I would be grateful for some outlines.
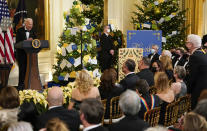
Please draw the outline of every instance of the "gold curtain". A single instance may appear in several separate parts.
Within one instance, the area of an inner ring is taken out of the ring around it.
[[[187,34],[196,34],[202,36],[203,34],[203,4],[205,0],[183,0],[185,1],[184,5],[185,3],[185,9],[190,9],[187,12],[186,16],[187,18],[186,25],[190,25],[190,26],[187,31]]]

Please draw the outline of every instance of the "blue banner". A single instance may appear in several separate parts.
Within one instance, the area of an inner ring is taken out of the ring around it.
[[[150,49],[151,51],[151,46],[153,45],[157,45],[159,46],[159,50],[158,53],[161,54],[162,42],[162,31],[146,30],[130,30],[128,31],[127,32],[127,48],[143,48],[143,56],[147,56],[151,53]]]

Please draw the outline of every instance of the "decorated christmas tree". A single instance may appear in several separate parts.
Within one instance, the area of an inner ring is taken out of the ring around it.
[[[58,45],[57,60],[57,65],[52,66],[55,69],[55,73],[53,75],[53,80],[58,83],[58,82],[63,81],[68,81],[68,78],[73,78],[76,76],[76,72],[82,69],[83,68],[89,70],[87,71],[92,71],[94,76],[99,75],[101,75],[99,73],[98,66],[96,58],[97,53],[96,52],[96,40],[92,39],[92,35],[96,28],[95,29],[96,25],[95,23],[90,23],[90,20],[85,18],[85,17],[82,12],[83,10],[81,6],[81,2],[79,1],[74,1],[73,4],[72,8],[69,12],[65,12],[64,15],[65,21],[65,28],[61,36],[60,35],[60,40]]]
[[[132,19],[135,29],[140,30],[162,30],[162,35],[163,49],[169,49],[173,48],[182,47],[185,45],[186,31],[186,30],[188,26],[185,26],[185,20],[186,20],[185,16],[186,10],[180,10],[179,5],[180,0],[142,0],[142,5],[136,5],[138,11],[137,12],[133,12],[135,16]]]

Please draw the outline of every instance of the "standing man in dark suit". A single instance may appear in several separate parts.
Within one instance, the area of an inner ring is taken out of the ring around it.
[[[16,43],[26,40],[32,40],[36,38],[35,31],[34,33],[33,26],[33,20],[31,18],[27,18],[27,20],[26,18],[24,24],[26,25],[22,27],[17,30],[16,39]],[[18,88],[22,90],[23,88],[24,90],[24,83],[26,71],[27,63],[27,56],[25,51],[21,49],[17,49],[17,58],[16,58],[18,63],[19,69],[19,77]]]
[[[201,92],[203,89],[207,89],[207,56],[205,51],[201,49],[201,40],[200,36],[192,34],[187,36],[186,46],[189,51],[191,54],[190,58],[189,59],[189,77],[187,82],[188,88],[188,93],[192,94],[191,95],[191,105],[192,109],[194,109],[197,103],[198,97],[199,97]]]
[[[112,37],[109,33],[110,33],[110,28],[107,24],[107,26],[104,26],[104,32],[101,36],[100,40],[100,44],[101,50],[99,54],[100,59],[99,63],[100,62],[101,69],[102,73],[105,69],[109,69],[111,67],[113,60],[112,62],[112,58],[114,54],[114,49]]]
[[[137,76],[141,79],[142,79],[146,80],[148,84],[150,87],[154,85],[154,76],[150,69],[149,70],[150,66],[150,59],[146,57],[143,57],[141,61],[139,61],[138,67],[140,71],[141,72],[137,73]]]
[[[125,78],[120,81],[120,84],[122,88],[123,86],[124,90],[129,89],[135,90],[135,88],[137,80],[139,80],[139,77],[134,73],[136,65],[134,61],[135,60],[129,59],[128,58],[124,64],[123,64],[122,68],[122,72],[126,75]]]
[[[118,122],[113,124],[109,126],[109,131],[143,131],[147,128],[149,127],[148,123],[147,123],[139,118],[138,115],[139,112],[141,107],[141,101],[139,96],[136,92],[131,90],[128,90],[121,94],[119,102],[120,109],[121,109],[125,116],[125,117]]]
[[[63,107],[63,92],[61,88],[59,87],[53,87],[48,91],[47,102],[48,100],[49,110],[47,112],[39,116],[36,126],[37,131],[38,130],[45,127],[47,122],[53,118],[58,118],[66,123],[70,130],[71,131],[79,131],[79,127],[80,123],[79,114],[77,111],[73,110],[67,110],[67,109]]]
[[[104,108],[101,102],[97,99],[93,98],[88,98],[90,99],[86,99],[81,103],[80,108],[80,118],[82,123],[84,127],[83,131],[108,131],[108,129],[107,129],[102,126],[101,127],[101,123],[104,113]]]
[[[184,66],[187,61],[186,55],[185,57],[184,54],[184,50],[180,48],[176,49],[176,56],[175,56],[173,60],[172,58],[172,61],[173,67],[180,66]]]
[[[160,56],[158,53],[158,49],[159,49],[158,45],[152,45],[151,50],[151,54],[148,55],[148,59],[149,57],[151,61],[151,64],[156,61],[159,60],[159,56]]]

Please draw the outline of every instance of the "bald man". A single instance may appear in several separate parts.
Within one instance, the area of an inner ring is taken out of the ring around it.
[[[16,38],[16,43],[26,40],[31,40],[36,39],[36,37],[35,33],[33,29],[33,20],[31,18],[27,18],[24,23],[25,27],[24,25],[23,27],[18,29],[17,31]],[[21,49],[17,49],[16,51],[17,55],[16,53],[16,58],[18,63],[19,69],[19,77],[18,88],[21,90],[23,90],[25,85],[24,84],[25,76],[26,72],[27,58],[26,53],[25,51]]]
[[[53,88],[49,89],[47,99],[49,107],[48,111],[41,115],[38,119],[36,126],[36,130],[38,130],[45,127],[47,121],[53,118],[58,118],[63,121],[67,124],[70,130],[71,131],[77,131],[79,130],[80,120],[78,112],[74,110],[67,110],[67,109],[63,107],[63,92],[61,88],[59,87],[51,87]]]

